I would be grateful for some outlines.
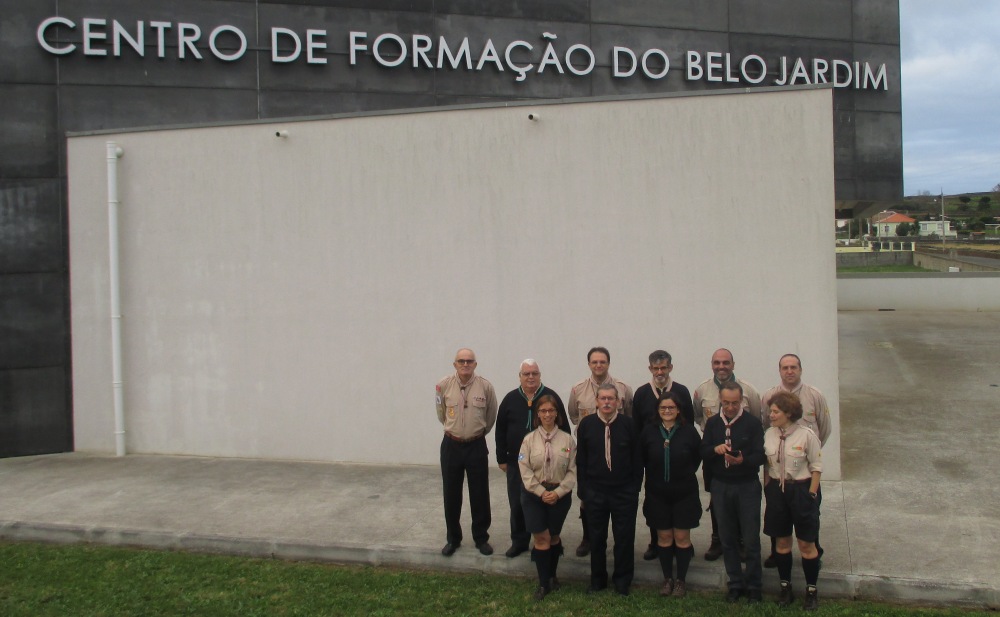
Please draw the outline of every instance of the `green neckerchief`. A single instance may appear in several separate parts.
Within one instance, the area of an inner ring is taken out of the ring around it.
[[[540,383],[539,387],[535,394],[532,398],[530,402],[528,398],[521,387],[519,386],[518,390],[521,395],[528,404],[528,411],[526,425],[527,430],[532,430],[533,402],[541,395],[545,388],[544,384]]]
[[[668,433],[661,423],[660,423],[659,427],[661,434],[664,439],[664,481],[669,483],[670,479],[670,442],[679,425],[676,421],[674,425]]]

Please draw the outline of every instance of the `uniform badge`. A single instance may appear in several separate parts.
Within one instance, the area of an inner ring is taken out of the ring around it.
[[[452,418],[456,417],[455,416],[455,408],[453,407],[448,407],[448,416]]]
[[[670,440],[668,439],[664,439],[663,447],[666,448],[668,448],[670,444]]]

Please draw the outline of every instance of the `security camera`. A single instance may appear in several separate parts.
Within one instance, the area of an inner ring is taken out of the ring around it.
[[[275,137],[282,138],[287,138],[289,134],[287,130],[279,130],[275,132]]]
[[[536,121],[539,119],[539,115],[535,113],[529,113],[527,118],[531,121]]]

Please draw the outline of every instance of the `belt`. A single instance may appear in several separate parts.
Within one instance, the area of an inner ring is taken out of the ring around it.
[[[797,480],[785,479],[785,485],[796,484],[807,484],[811,482],[811,477],[806,479]],[[779,482],[781,480],[775,480]]]
[[[542,482],[541,485],[548,491],[552,491],[559,487],[561,483],[547,482]]]
[[[483,438],[483,434],[478,435],[471,438],[463,438],[456,436],[449,432],[445,431],[445,436],[456,442],[461,443],[470,443],[477,440]]]

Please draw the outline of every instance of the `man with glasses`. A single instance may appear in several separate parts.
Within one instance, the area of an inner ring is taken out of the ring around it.
[[[527,530],[520,499],[523,484],[517,459],[524,436],[533,430],[532,422],[535,413],[534,403],[543,394],[550,394],[555,398],[558,416],[562,419],[561,427],[569,433],[569,423],[565,409],[559,395],[542,384],[539,366],[534,359],[526,359],[521,363],[518,375],[520,383],[519,387],[509,392],[499,404],[495,433],[496,457],[500,469],[507,475],[507,492],[510,509],[511,546],[504,554],[509,558],[515,558],[529,549],[530,534]]]
[[[694,425],[693,405],[691,395],[687,387],[672,380],[670,374],[673,368],[671,355],[663,350],[655,350],[648,357],[651,380],[636,389],[633,400],[633,416],[640,436],[645,425],[660,422],[658,407],[660,395],[664,392],[674,392],[680,399],[679,411],[689,425]],[[643,556],[643,560],[650,561],[657,558],[657,531],[650,527],[650,542]]]
[[[475,374],[476,362],[475,353],[470,349],[465,348],[457,350],[453,366],[457,372],[440,380],[436,387],[436,414],[445,430],[440,450],[447,542],[440,552],[445,556],[451,556],[461,544],[463,536],[460,520],[465,477],[468,476],[473,540],[482,555],[492,555],[493,549],[489,542],[489,529],[491,522],[488,470],[488,449],[485,435],[493,428],[497,414],[497,402],[494,389],[490,382]]]
[[[587,416],[595,413],[597,407],[596,394],[599,387],[608,384],[614,386],[618,394],[619,412],[631,418],[633,396],[631,388],[623,382],[609,375],[610,353],[605,347],[593,347],[588,351],[587,358],[591,376],[576,384],[571,391],[568,404],[568,415],[573,424],[577,426]],[[578,492],[581,500],[580,507],[580,517],[583,529],[583,537],[575,552],[578,557],[584,557],[590,553],[589,529],[586,506],[582,494]]]
[[[757,391],[751,384],[737,378],[733,372],[735,365],[733,355],[728,349],[720,348],[713,353],[711,360],[713,377],[703,382],[696,388],[693,399],[695,422],[704,430],[707,419],[719,413],[721,386],[728,383],[738,383],[741,387],[743,404],[741,409],[760,420],[765,428],[769,423],[766,413],[762,414],[760,397]],[[705,560],[716,561],[722,554],[722,548],[719,537],[717,518],[711,503],[709,509],[712,526],[711,544],[704,556]],[[702,468],[706,492],[711,492],[712,470],[707,466]]]
[[[764,430],[760,421],[744,409],[744,390],[738,382],[726,381],[721,384],[719,393],[721,413],[712,415],[705,423],[701,452],[706,472],[712,470],[711,495],[714,512],[718,521],[718,528],[728,581],[727,602],[736,603],[745,594],[753,604],[761,601],[762,573],[760,554],[760,516],[762,489],[759,474],[764,461]],[[746,554],[746,567],[744,571],[740,553],[740,539]]]
[[[598,386],[596,396],[597,410],[580,421],[577,438],[577,476],[582,498],[586,500],[592,547],[590,592],[600,591],[608,587],[607,558],[606,552],[609,519],[614,540],[614,567],[611,580],[617,593],[628,596],[634,573],[634,544],[638,498],[644,472],[635,424],[631,418],[619,412],[620,398],[615,385],[610,382]]]

